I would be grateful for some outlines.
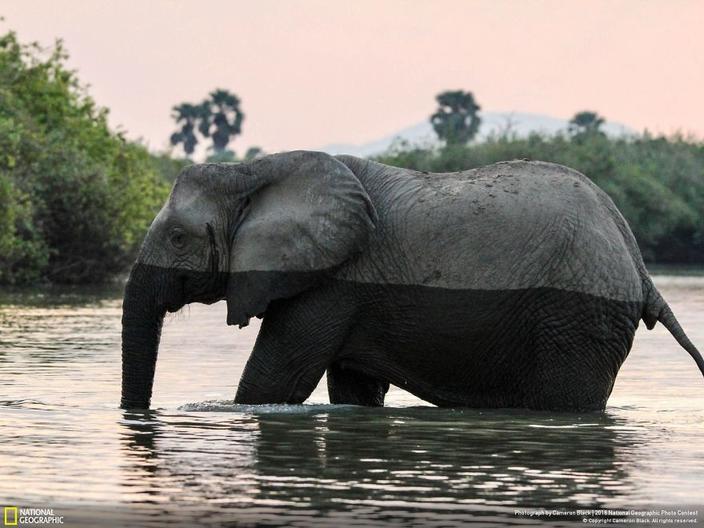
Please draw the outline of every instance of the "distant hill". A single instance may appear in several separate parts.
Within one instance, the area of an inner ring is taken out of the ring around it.
[[[551,134],[566,130],[568,126],[568,120],[540,114],[512,112],[500,113],[481,112],[482,123],[478,136],[479,141],[494,133],[499,133],[508,129],[519,136],[525,136],[533,132],[539,132]],[[438,143],[437,137],[429,121],[423,121],[377,140],[361,144],[331,144],[324,146],[319,150],[332,154],[348,154],[363,157],[371,156],[382,153],[388,149],[395,140],[405,140],[412,144],[431,146]],[[609,135],[617,136],[634,133],[633,129],[619,123],[607,122],[602,129]]]

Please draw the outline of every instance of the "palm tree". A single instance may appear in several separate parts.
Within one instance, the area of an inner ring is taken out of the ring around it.
[[[205,137],[211,137],[213,141],[213,149],[216,154],[224,151],[231,139],[240,134],[244,115],[240,107],[240,99],[235,95],[226,90],[218,89],[210,93],[210,99],[207,103],[209,107],[209,119],[206,126],[200,130]]]
[[[198,142],[198,140],[195,134],[195,129],[198,123],[202,123],[205,109],[202,104],[198,105],[194,105],[189,103],[182,103],[173,107],[173,117],[177,124],[181,124],[180,129],[172,134],[170,138],[171,144],[175,146],[182,142],[184,150],[188,156],[192,155]]]
[[[470,141],[478,132],[481,120],[477,113],[481,108],[475,101],[472,92],[456,91],[446,91],[437,95],[438,109],[430,118],[431,123],[439,138],[445,141],[447,145],[463,145]]]
[[[212,148],[216,157],[221,158],[232,138],[241,134],[244,115],[240,107],[240,99],[234,94],[224,89],[217,89],[209,94],[209,98],[198,104],[184,103],[173,107],[173,118],[181,128],[172,134],[170,140],[172,145],[183,144],[184,150],[188,156],[192,155],[198,142],[197,132],[204,138],[211,138],[213,142]]]
[[[589,111],[584,111],[576,113],[569,122],[568,129],[573,136],[595,134],[604,134],[600,129],[605,122],[605,119],[600,116],[595,112]]]

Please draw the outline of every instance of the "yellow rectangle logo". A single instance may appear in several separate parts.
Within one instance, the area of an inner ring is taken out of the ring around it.
[[[18,526],[18,509],[16,506],[12,507],[6,506],[4,509],[4,526]]]

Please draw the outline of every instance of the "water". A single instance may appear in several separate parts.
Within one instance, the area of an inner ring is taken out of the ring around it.
[[[671,508],[704,504],[704,383],[693,362],[661,326],[650,332],[640,328],[631,355],[622,370],[605,414],[562,414],[433,408],[396,388],[391,389],[384,410],[328,405],[324,382],[304,406],[236,406],[230,402],[258,329],[256,322],[242,331],[225,326],[225,305],[194,305],[167,319],[158,363],[152,413],[137,413],[118,410],[120,306],[119,291],[65,291],[3,294],[0,305],[0,504],[53,508],[56,515],[65,515],[65,524],[137,526],[251,524],[298,526],[392,524],[440,527],[472,522],[484,525],[539,522],[514,513],[515,508]],[[704,277],[658,276],[656,282],[694,342],[704,348]]]

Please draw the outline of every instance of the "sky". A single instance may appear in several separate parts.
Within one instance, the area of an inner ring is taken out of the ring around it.
[[[361,143],[382,137],[426,119],[435,109],[434,95],[446,89],[471,90],[484,111],[531,112],[566,118],[587,108],[639,131],[646,129],[659,133],[685,132],[704,138],[704,0],[275,0],[0,0],[0,31],[15,30],[23,41],[36,40],[48,46],[57,38],[63,39],[70,56],[69,62],[98,104],[110,108],[110,124],[157,150],[165,149],[174,126],[170,108],[181,102],[199,102],[217,86],[238,94],[246,115],[241,136],[231,145],[238,153],[255,144],[270,152],[300,148],[315,149],[331,143]]]

